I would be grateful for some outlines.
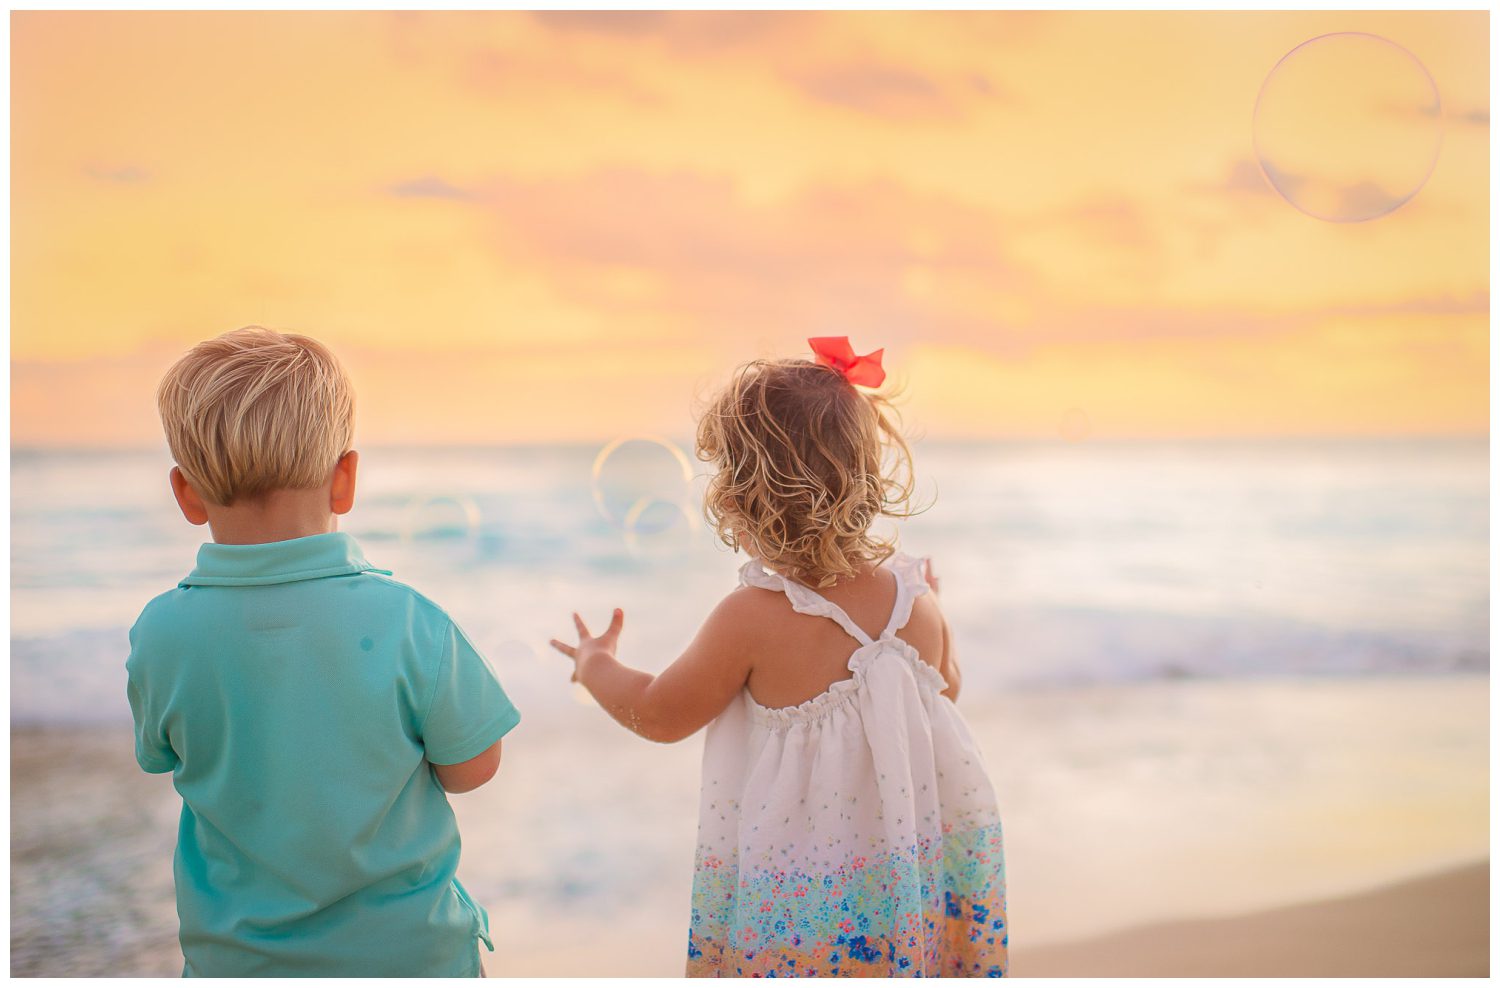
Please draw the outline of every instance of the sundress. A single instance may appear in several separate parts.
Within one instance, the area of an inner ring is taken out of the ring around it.
[[[707,729],[687,962],[688,976],[1005,976],[1008,956],[1002,835],[997,803],[979,748],[955,705],[945,696],[943,675],[895,634],[909,619],[915,598],[928,591],[921,560],[899,554],[886,564],[897,578],[897,599],[886,629],[874,641],[837,606],[812,590],[749,561],[740,571],[741,584],[784,592],[795,612],[831,618],[860,644],[847,663],[853,675],[796,707],[767,709],[743,691]]]

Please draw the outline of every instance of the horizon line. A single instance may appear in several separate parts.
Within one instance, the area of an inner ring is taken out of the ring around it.
[[[1237,433],[1214,435],[1146,435],[1094,436],[1078,439],[1055,436],[1019,435],[986,437],[944,436],[905,437],[908,444],[939,446],[989,446],[1012,445],[1083,447],[1094,445],[1132,445],[1254,443],[1318,444],[1340,442],[1471,442],[1490,439],[1489,430],[1478,432],[1332,433]],[[597,448],[619,439],[653,438],[643,433],[559,440],[510,439],[424,442],[392,440],[355,444],[354,450],[423,450]],[[10,454],[53,453],[99,454],[168,452],[164,444],[116,444],[11,442]],[[657,435],[683,446],[692,444],[687,436]]]

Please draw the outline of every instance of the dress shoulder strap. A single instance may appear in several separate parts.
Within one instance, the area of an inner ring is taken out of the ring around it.
[[[751,559],[741,567],[739,574],[741,586],[750,586],[783,592],[795,612],[829,618],[863,646],[871,645],[873,641],[840,607],[803,585],[787,579],[778,573],[766,570],[758,559]]]
[[[908,622],[916,599],[930,590],[923,571],[928,557],[914,557],[897,552],[884,564],[891,570],[897,581],[897,596],[889,622],[881,635],[882,639],[890,638]]]

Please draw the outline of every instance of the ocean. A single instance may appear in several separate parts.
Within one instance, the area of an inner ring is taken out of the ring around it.
[[[921,514],[892,525],[903,551],[933,558],[969,694],[976,702],[1016,688],[1190,678],[1487,672],[1488,666],[1488,452],[1486,440],[1341,440],[920,444],[915,449]],[[543,710],[580,699],[567,684],[566,663],[544,643],[570,634],[573,609],[601,627],[615,605],[627,612],[621,658],[652,671],[668,665],[718,599],[734,587],[739,557],[713,538],[699,512],[703,467],[681,452],[685,444],[635,437],[616,446],[595,470],[601,447],[375,448],[362,452],[359,499],[341,526],[361,541],[370,560],[444,605],[486,653],[523,709]],[[170,497],[167,451],[85,452],[22,449],[12,455],[12,721],[18,725],[128,721],[123,674],[128,629],[144,603],[185,576],[207,531],[184,523]]]
[[[959,706],[985,753],[1005,822],[1012,944],[1022,974],[1026,949],[1165,919],[1219,915],[1356,890],[1488,855],[1488,449],[1484,440],[950,443],[915,445],[921,514],[892,526],[904,551],[933,558],[965,678]],[[523,714],[494,782],[453,800],[464,841],[460,877],[489,911],[497,952],[485,958],[491,975],[679,975],[683,971],[702,737],[665,747],[630,736],[568,682],[568,663],[545,643],[570,634],[573,609],[600,628],[615,605],[626,611],[621,658],[649,670],[666,666],[734,580],[741,558],[713,540],[697,508],[705,477],[678,444],[637,437],[609,446],[363,450],[358,502],[343,522],[372,560],[443,604],[487,655]],[[14,451],[12,461],[12,975],[173,975],[179,971],[171,862],[180,802],[168,778],[141,774],[133,763],[124,680],[128,628],[143,605],[187,573],[204,532],[183,522],[170,498],[166,451]]]

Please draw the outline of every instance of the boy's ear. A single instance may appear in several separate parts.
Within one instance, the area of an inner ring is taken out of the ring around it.
[[[358,461],[358,451],[350,450],[341,457],[334,470],[330,495],[330,507],[333,513],[340,515],[349,512],[354,504]]]
[[[209,519],[203,500],[190,485],[178,467],[174,466],[170,471],[169,478],[171,487],[182,514],[189,523],[196,526],[206,524]]]

